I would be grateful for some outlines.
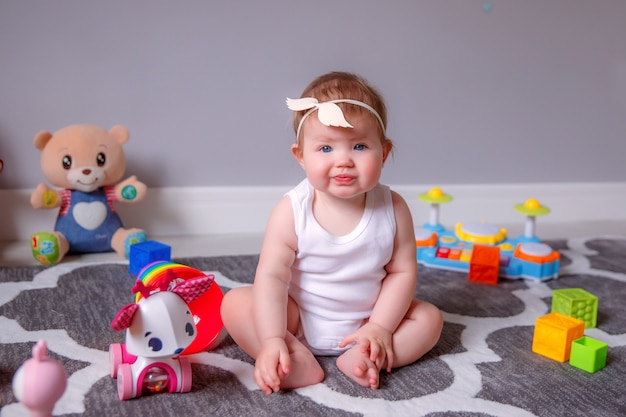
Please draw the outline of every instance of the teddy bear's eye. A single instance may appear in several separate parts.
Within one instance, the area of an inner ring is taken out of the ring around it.
[[[98,167],[99,166],[104,166],[104,165],[106,161],[106,157],[104,153],[98,153],[97,157],[96,158]]]
[[[62,162],[63,167],[65,170],[69,170],[71,168],[72,162],[72,158],[69,156],[67,155],[63,157]]]

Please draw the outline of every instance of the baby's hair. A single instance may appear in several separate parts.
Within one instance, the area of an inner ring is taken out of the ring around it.
[[[311,97],[315,98],[320,102],[325,102],[330,100],[345,99],[357,100],[371,106],[380,116],[380,117],[386,129],[387,117],[386,106],[380,93],[366,82],[367,81],[358,75],[347,72],[330,72],[314,79],[302,92],[301,97]],[[349,115],[369,115],[369,117],[374,117],[368,109],[348,103],[337,103],[350,121]],[[307,110],[294,112],[293,128],[296,133],[300,122]],[[379,130],[382,142],[392,142],[385,135],[383,129],[379,126]],[[299,146],[302,139],[297,137]],[[379,125],[378,121],[375,125]]]

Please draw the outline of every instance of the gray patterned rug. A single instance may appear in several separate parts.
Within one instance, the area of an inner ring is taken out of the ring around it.
[[[111,331],[109,323],[121,306],[131,302],[130,291],[134,280],[124,263],[89,264],[63,263],[54,267],[0,267],[0,417],[27,416],[27,410],[16,401],[11,389],[11,380],[16,369],[29,357],[34,341],[46,339],[50,356],[62,362],[69,374],[68,388],[54,409],[54,415],[93,416],[378,416],[476,417],[481,416],[626,416],[626,318],[623,305],[626,298],[626,237],[610,237],[547,242],[562,253],[560,279],[544,282],[501,280],[497,286],[469,283],[466,274],[421,267],[417,295],[442,308],[446,322],[440,342],[430,353],[414,364],[381,375],[381,389],[374,391],[357,386],[337,371],[332,358],[319,358],[327,376],[323,383],[289,392],[282,392],[268,396],[259,391],[252,380],[252,361],[227,337],[216,350],[192,355],[193,382],[191,392],[180,394],[162,393],[126,401],[118,400],[115,382],[109,377],[108,344],[123,341],[123,333]],[[583,288],[599,297],[598,328],[585,330],[585,334],[609,344],[607,367],[594,373],[588,373],[565,363],[556,362],[531,352],[535,319],[549,311],[552,291],[560,288]],[[256,266],[257,256],[174,259],[174,261],[215,274],[224,291],[250,282]]]

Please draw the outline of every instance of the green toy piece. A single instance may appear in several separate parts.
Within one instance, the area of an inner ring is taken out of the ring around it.
[[[573,366],[588,372],[593,373],[605,367],[607,358],[608,348],[607,343],[602,342],[587,336],[585,336],[572,342],[570,358],[569,364]]]
[[[597,323],[598,299],[596,296],[580,288],[569,288],[567,289],[558,289],[553,291],[553,295],[551,309],[552,312],[558,312],[585,322],[585,328],[595,328]]]

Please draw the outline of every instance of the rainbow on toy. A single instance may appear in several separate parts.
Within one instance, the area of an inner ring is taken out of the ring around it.
[[[184,355],[196,353],[203,351],[209,350],[218,337],[223,327],[220,311],[223,294],[219,286],[214,282],[207,291],[200,297],[189,304],[190,309],[194,317],[198,330],[198,334],[196,338],[183,353]],[[142,282],[144,286],[149,287],[154,284],[165,280],[169,273],[173,273],[177,279],[170,283],[170,289],[175,285],[185,280],[205,275],[202,271],[188,266],[168,261],[157,261],[146,266],[138,273],[137,280]],[[135,302],[139,302],[143,297],[142,293],[135,293]]]
[[[525,234],[516,238],[508,238],[506,229],[487,223],[456,224],[452,232],[439,223],[439,205],[452,201],[452,196],[446,194],[438,186],[418,195],[419,200],[430,204],[429,221],[415,230],[418,262],[429,267],[470,272],[475,245],[485,245],[497,248],[499,256],[495,258],[494,268],[497,276],[514,279],[524,278],[542,281],[558,277],[560,255],[549,246],[541,242],[535,234],[535,218],[550,213],[549,208],[540,204],[538,200],[530,198],[525,203],[514,205],[515,210],[527,216]]]

